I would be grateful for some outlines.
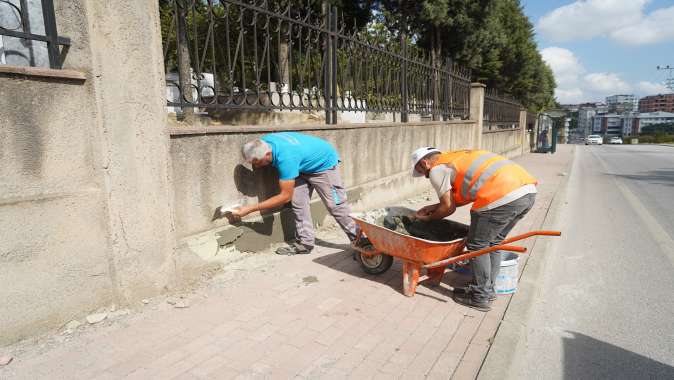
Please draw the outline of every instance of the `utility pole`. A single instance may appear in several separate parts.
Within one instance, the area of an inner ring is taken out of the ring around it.
[[[658,66],[656,67],[658,71],[665,71],[668,73],[666,78],[665,81],[665,86],[669,89],[674,92],[674,68],[669,65],[665,66]]]

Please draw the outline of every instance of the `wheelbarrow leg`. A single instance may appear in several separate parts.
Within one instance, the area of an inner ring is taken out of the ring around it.
[[[410,297],[414,296],[419,279],[420,269],[421,268],[420,264],[404,261],[403,266],[403,289],[404,295]]]
[[[439,285],[441,282],[445,271],[445,267],[443,266],[444,267],[432,268],[428,269],[427,272],[429,280],[430,283],[435,286]]]

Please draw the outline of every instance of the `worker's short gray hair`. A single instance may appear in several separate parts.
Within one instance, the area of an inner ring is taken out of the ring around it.
[[[255,139],[244,144],[242,148],[242,154],[244,159],[248,162],[250,162],[254,159],[260,160],[269,152],[271,151],[271,147],[265,142],[259,139]]]

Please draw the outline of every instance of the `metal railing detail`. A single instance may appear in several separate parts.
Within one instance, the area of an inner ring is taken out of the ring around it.
[[[0,0],[0,46],[6,46],[1,40],[2,36],[20,39],[23,45],[20,51],[4,48],[2,54],[28,54],[27,61],[30,66],[36,66],[34,43],[46,43],[46,51],[50,69],[61,69],[63,62],[71,43],[69,38],[58,35],[54,9],[53,0],[41,0],[38,6],[34,1],[29,4],[29,0]],[[39,25],[31,25],[31,17],[41,21]],[[34,17],[30,14],[32,10],[41,13]]]
[[[483,120],[484,132],[495,131],[506,129],[515,129],[519,128],[520,118],[520,113],[522,106],[518,101],[508,95],[498,94],[494,89],[487,89],[485,94]]]
[[[409,114],[418,114],[436,119],[468,118],[470,87],[470,72],[448,61],[434,62],[415,49],[403,35],[394,43],[379,43],[366,29],[348,26],[337,8],[318,1],[289,1],[282,7],[278,5],[282,1],[254,0],[160,0],[163,44],[168,86],[174,95],[167,100],[168,106],[184,109],[231,109],[324,111],[329,124],[336,124],[336,112],[362,111],[400,113],[403,122]]]

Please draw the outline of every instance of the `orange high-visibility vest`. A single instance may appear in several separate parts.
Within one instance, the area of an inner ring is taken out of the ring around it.
[[[530,184],[538,184],[537,180],[523,168],[515,163],[499,155],[483,150],[465,150],[441,153],[437,160],[433,163],[432,167],[442,164],[450,166],[457,172],[452,183],[452,196],[457,206],[462,206],[473,202],[472,210],[480,209],[502,198],[520,187]]]

